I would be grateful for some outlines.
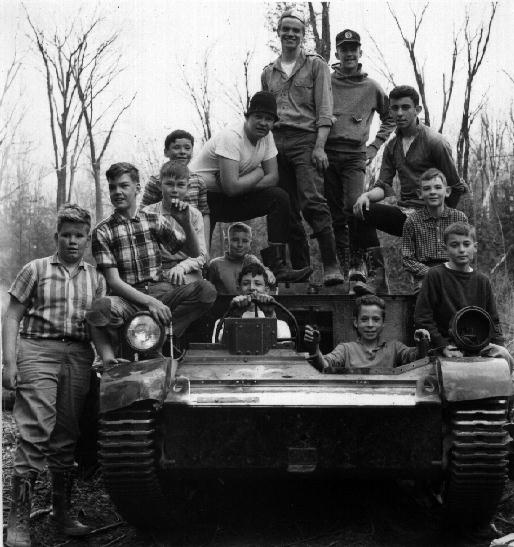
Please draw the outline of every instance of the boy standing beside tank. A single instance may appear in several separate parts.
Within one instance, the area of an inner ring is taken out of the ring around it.
[[[353,205],[364,190],[366,165],[370,163],[396,126],[389,114],[389,105],[387,96],[379,84],[365,73],[359,60],[362,56],[360,35],[352,30],[346,29],[336,35],[336,57],[340,62],[333,66],[334,70],[331,77],[335,119],[325,146],[329,164],[325,174],[325,194],[330,208],[338,256],[342,267],[346,262],[349,249],[350,281],[366,281],[364,256],[357,253],[355,242],[355,221],[353,217]],[[366,146],[375,112],[380,116],[381,124],[373,142]]]
[[[79,433],[79,419],[90,384],[90,376],[94,355],[84,317],[94,299],[104,296],[106,292],[105,278],[93,267],[82,259],[90,238],[91,217],[87,211],[75,205],[67,204],[60,209],[57,216],[56,253],[49,257],[34,260],[23,267],[9,290],[10,301],[3,323],[3,357],[2,386],[8,389],[17,389],[13,415],[18,430],[12,476],[12,504],[8,520],[6,546],[30,546],[29,520],[31,508],[31,497],[37,475],[48,465],[52,476],[52,494],[53,516],[62,532],[71,536],[81,536],[90,532],[91,528],[72,518],[70,514],[74,464],[74,452]]]

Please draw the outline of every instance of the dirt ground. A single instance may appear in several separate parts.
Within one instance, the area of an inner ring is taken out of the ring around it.
[[[44,473],[36,483],[33,510],[38,512],[31,520],[33,545],[47,547],[109,546],[246,547],[254,546],[285,547],[304,546],[323,547],[351,546],[362,547],[389,546],[393,547],[414,546],[487,546],[495,537],[514,532],[514,483],[510,483],[491,529],[455,535],[441,532],[437,508],[428,497],[416,492],[411,484],[392,482],[363,482],[295,481],[266,483],[246,481],[233,484],[219,484],[199,494],[196,514],[176,523],[168,533],[142,532],[122,521],[101,485],[101,479],[98,475],[87,481],[78,480],[74,495],[74,507],[80,514],[83,521],[94,526],[97,532],[79,540],[71,540],[58,534],[49,515],[50,495],[48,478]],[[10,499],[10,479],[15,430],[10,412],[4,412],[2,426],[4,537]]]

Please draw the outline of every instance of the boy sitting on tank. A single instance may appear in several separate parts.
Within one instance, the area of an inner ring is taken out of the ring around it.
[[[201,279],[185,285],[173,284],[163,277],[163,261],[160,246],[164,246],[171,255],[182,249],[188,257],[197,257],[200,253],[200,245],[191,218],[191,211],[188,204],[176,199],[172,200],[170,213],[184,232],[180,234],[173,224],[163,216],[152,212],[137,209],[137,196],[140,192],[139,173],[136,167],[128,163],[115,163],[106,172],[110,197],[114,210],[111,215],[97,224],[92,233],[92,250],[99,269],[104,272],[111,295],[95,301],[85,317],[99,338],[105,338],[105,344],[97,343],[97,348],[104,364],[114,359],[114,349],[105,336],[103,327],[120,327],[138,311],[147,311],[159,324],[168,325],[173,317],[173,331],[176,338],[180,338],[190,323],[205,313],[215,301],[216,291],[208,281]]]
[[[209,264],[208,275],[209,280],[215,287],[219,294],[239,294],[239,277],[243,267],[247,264],[255,262],[261,264],[260,260],[254,255],[250,253],[252,241],[252,232],[251,227],[242,222],[236,222],[229,225],[225,240],[228,249],[223,256],[212,259]],[[275,285],[275,277],[271,271],[266,268],[267,275],[270,285]]]
[[[362,373],[371,368],[391,369],[395,367],[409,363],[421,357],[421,350],[417,347],[409,347],[397,340],[385,341],[381,339],[385,318],[385,304],[384,300],[375,295],[364,295],[356,299],[353,312],[354,318],[354,327],[357,333],[358,339],[354,341],[339,343],[330,354],[322,355],[319,348],[320,332],[310,325],[306,325],[305,329],[304,342],[311,345],[312,351],[308,358],[309,363],[321,372],[326,373]],[[416,342],[428,337],[428,332],[422,328],[415,332]]]
[[[446,262],[448,257],[444,243],[441,236],[446,228],[455,222],[467,222],[467,217],[463,212],[447,206],[444,201],[451,194],[451,188],[447,184],[445,175],[439,170],[431,167],[420,176],[418,190],[418,196],[424,203],[424,207],[416,210],[406,219],[403,227],[402,246],[402,256],[404,269],[412,275],[416,290],[419,290],[422,281],[430,267]]]
[[[239,294],[232,299],[227,317],[255,317],[255,301],[258,305],[257,317],[276,317],[273,303],[274,299],[270,294],[270,283],[268,275],[268,270],[259,262],[251,262],[243,266],[238,278],[238,282]],[[282,320],[277,320],[277,339],[290,338],[291,334],[288,324]],[[216,320],[213,335],[213,342],[215,342],[217,328],[220,320]],[[222,340],[223,329],[221,329],[218,337],[218,341]]]
[[[491,318],[493,333],[490,344],[481,351],[482,356],[501,357],[507,360],[512,371],[514,362],[510,354],[503,345],[504,341],[494,295],[488,277],[474,269],[472,265],[477,249],[476,232],[474,227],[464,222],[457,222],[450,225],[444,232],[444,243],[448,256],[448,261],[429,270],[424,278],[415,308],[414,319],[417,327],[425,329],[429,332],[432,346],[446,357],[463,357],[462,352],[454,346],[449,331],[450,322],[457,311],[468,306],[476,306],[485,310]]]
[[[184,285],[202,279],[202,269],[208,259],[205,239],[203,217],[199,210],[190,204],[189,211],[192,226],[198,238],[200,254],[196,257],[191,257],[182,249],[175,253],[170,253],[164,245],[159,245],[162,257],[163,277],[174,285]],[[145,207],[144,211],[156,213],[165,216],[177,231],[183,234],[183,230],[175,219],[173,211],[178,202],[186,202],[190,173],[186,164],[175,161],[168,161],[161,167],[159,179],[161,184],[162,201]]]

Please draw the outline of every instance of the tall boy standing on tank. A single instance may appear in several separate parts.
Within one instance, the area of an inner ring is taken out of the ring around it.
[[[355,233],[355,222],[353,216],[353,205],[364,190],[366,165],[370,163],[396,126],[389,114],[388,98],[380,85],[365,73],[359,60],[362,55],[360,35],[352,30],[346,29],[336,35],[336,57],[340,62],[334,66],[334,71],[331,76],[335,119],[325,146],[329,164],[325,174],[325,194],[330,208],[339,259],[342,265],[346,262],[345,258],[350,248],[350,281],[357,280],[365,281],[365,269],[362,256],[356,256]],[[375,113],[379,114],[381,122],[380,127],[373,142],[366,146],[369,137],[371,124]],[[372,250],[376,254],[380,252],[380,248]]]
[[[293,269],[301,269],[310,265],[309,247],[302,223],[301,213],[312,229],[312,237],[318,240],[324,271],[324,285],[342,284],[343,280],[338,267],[332,222],[327,202],[323,194],[323,173],[328,166],[327,156],[324,149],[326,140],[332,124],[333,102],[329,68],[323,58],[316,54],[306,53],[302,47],[305,31],[305,24],[301,14],[294,10],[288,10],[280,17],[277,30],[281,45],[281,54],[276,60],[265,67],[261,77],[262,89],[273,93],[277,100],[279,119],[274,127],[273,133],[278,153],[279,185],[288,192],[291,204],[291,221],[289,247]]]
[[[13,415],[18,431],[13,466],[11,499],[12,503],[8,520],[6,546],[30,546],[29,520],[32,492],[37,475],[48,465],[52,478],[52,493],[53,515],[59,528],[67,535],[78,536],[89,533],[91,528],[72,518],[70,513],[75,447],[79,434],[79,418],[89,389],[91,367],[94,357],[84,316],[95,298],[103,297],[106,292],[105,280],[95,267],[85,262],[83,256],[90,239],[91,216],[87,211],[75,205],[66,204],[60,209],[57,216],[56,253],[49,257],[33,260],[22,268],[9,290],[10,300],[3,324],[3,357],[2,386],[8,389],[17,389]]]

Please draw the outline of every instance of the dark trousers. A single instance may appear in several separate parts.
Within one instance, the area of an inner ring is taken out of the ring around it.
[[[289,226],[290,206],[288,194],[280,187],[270,187],[232,197],[227,196],[222,193],[208,192],[208,200],[211,222],[210,229],[212,234],[217,221],[228,222],[245,221],[266,215],[268,236],[268,241],[275,243],[287,243],[289,236]]]
[[[335,238],[338,248],[356,248],[356,224],[353,214],[353,206],[356,200],[364,191],[366,164],[366,152],[339,152],[327,151],[329,166],[325,174],[325,193],[331,213]]]
[[[312,163],[312,153],[316,140],[316,134],[292,129],[280,129],[274,131],[274,138],[278,151],[279,185],[286,191],[289,196],[291,206],[289,246],[292,266],[297,269],[310,265],[310,254],[306,235],[302,222],[302,215],[311,228],[313,238],[328,231],[332,232],[332,220],[326,198],[324,197],[323,180]]]
[[[356,249],[365,249],[371,247],[376,247],[380,245],[376,231],[377,228],[382,231],[398,237],[402,236],[403,226],[407,217],[400,207],[378,203],[370,203],[369,211],[364,211],[365,222],[357,218],[355,222],[355,236],[354,238]]]

